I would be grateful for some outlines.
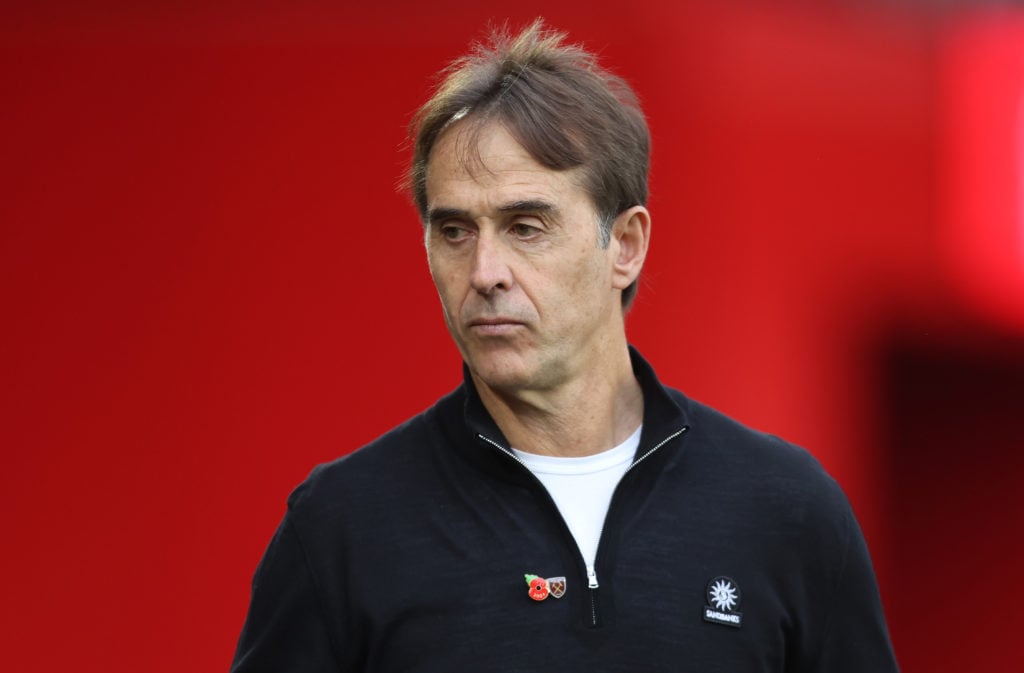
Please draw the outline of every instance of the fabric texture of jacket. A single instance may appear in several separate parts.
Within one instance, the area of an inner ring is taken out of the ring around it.
[[[635,461],[617,486],[600,538],[593,589],[575,541],[542,484],[508,451],[508,443],[484,408],[470,380],[424,412],[347,457],[319,467],[290,495],[287,512],[254,575],[250,608],[234,659],[232,672],[320,672],[603,671],[886,673],[897,670],[869,557],[859,526],[840,488],[805,450],[748,428],[660,384],[648,364],[633,350],[633,368],[644,394],[643,430]],[[562,597],[531,598],[525,575],[565,579]]]

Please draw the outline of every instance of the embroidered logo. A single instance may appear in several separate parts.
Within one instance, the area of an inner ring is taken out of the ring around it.
[[[712,578],[706,585],[706,605],[703,611],[703,617],[705,621],[717,623],[740,628],[743,614],[738,611],[741,601],[740,589],[733,579],[723,576]]]
[[[566,578],[563,576],[545,579],[535,575],[530,574],[526,574],[525,578],[529,587],[528,594],[530,598],[536,601],[544,601],[549,595],[557,599],[564,595],[566,588]]]

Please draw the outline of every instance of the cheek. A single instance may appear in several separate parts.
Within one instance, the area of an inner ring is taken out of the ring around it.
[[[601,259],[592,254],[583,258],[574,265],[567,265],[567,273],[562,280],[562,292],[568,304],[567,309],[578,315],[589,315],[600,311],[599,307],[605,294],[610,291],[610,280]]]
[[[443,303],[447,304],[452,293],[456,285],[457,274],[453,273],[452,266],[432,256],[428,256],[428,266],[431,277]]]
[[[430,270],[440,302],[444,319],[450,331],[454,334],[458,331],[459,317],[462,313],[468,292],[467,291],[468,286],[459,275],[445,269],[439,269],[433,266]]]

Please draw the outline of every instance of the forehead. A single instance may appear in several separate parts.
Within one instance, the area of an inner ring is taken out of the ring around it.
[[[470,124],[458,123],[443,133],[432,150],[426,171],[426,193],[428,206],[456,205],[447,201],[462,200],[471,197],[495,202],[520,199],[545,199],[555,201],[567,201],[588,200],[581,186],[579,169],[553,170],[537,162],[515,138],[501,124],[493,122],[479,127]]]

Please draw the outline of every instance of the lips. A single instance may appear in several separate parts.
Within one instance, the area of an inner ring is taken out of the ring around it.
[[[513,324],[520,324],[519,321],[509,318],[497,317],[499,318],[480,318],[469,321],[469,327],[502,325]]]
[[[468,326],[471,331],[484,335],[501,335],[506,334],[515,330],[523,325],[523,323],[515,319],[503,317],[496,317],[492,318],[480,318],[474,319],[468,322]]]

